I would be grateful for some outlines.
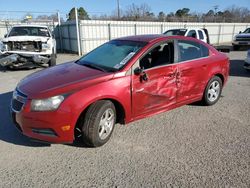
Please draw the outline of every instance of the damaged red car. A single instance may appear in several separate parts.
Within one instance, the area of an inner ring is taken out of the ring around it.
[[[109,139],[116,123],[124,124],[172,109],[180,106],[198,101],[202,101],[204,105],[213,105],[219,100],[223,87],[227,81],[229,72],[229,60],[227,56],[219,52],[209,45],[193,38],[178,36],[167,37],[163,35],[140,35],[121,38],[109,41],[74,62],[59,65],[32,74],[23,79],[17,86],[14,92],[11,104],[12,116],[16,126],[23,134],[34,139],[55,143],[71,143],[79,137],[83,142],[95,147],[105,144]]]

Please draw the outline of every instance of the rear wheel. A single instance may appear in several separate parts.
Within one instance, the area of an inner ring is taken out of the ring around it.
[[[233,50],[235,51],[239,50],[240,47],[237,45],[233,45]]]
[[[79,123],[82,125],[80,125],[82,133],[82,138],[84,143],[88,144],[89,146],[96,147],[101,146],[107,142],[110,138],[112,134],[116,120],[116,112],[114,104],[110,101],[106,100],[100,100],[91,105],[88,109],[82,122]]]
[[[221,78],[217,77],[219,76],[214,76],[208,83],[205,90],[203,97],[203,102],[204,104],[209,106],[215,104],[219,99],[221,95],[222,87],[222,82]]]

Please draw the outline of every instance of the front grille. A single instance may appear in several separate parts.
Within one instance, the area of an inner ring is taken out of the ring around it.
[[[25,41],[23,42],[8,42],[7,44],[9,52],[10,51],[24,51],[37,52],[41,52],[42,50],[42,45],[41,41]]]
[[[15,112],[20,112],[22,109],[26,101],[27,97],[27,96],[18,90],[16,90],[13,92],[13,96],[11,104],[12,108]]]
[[[25,104],[15,99],[13,99],[12,102],[12,109],[18,112],[21,111],[21,110],[23,106]]]
[[[241,38],[237,37],[236,40],[237,41],[250,41],[250,37],[248,38]]]

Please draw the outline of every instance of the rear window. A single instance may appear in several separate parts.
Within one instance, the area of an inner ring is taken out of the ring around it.
[[[180,36],[184,36],[187,30],[188,29],[172,29],[174,30],[169,30],[164,33],[164,35],[169,36],[174,36],[179,35]]]

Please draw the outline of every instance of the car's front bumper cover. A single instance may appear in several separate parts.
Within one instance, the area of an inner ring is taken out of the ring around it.
[[[64,110],[60,110],[48,112],[34,112],[30,111],[30,105],[31,101],[28,100],[21,111],[17,112],[11,107],[11,113],[13,122],[18,130],[23,134],[31,138],[36,140],[43,141],[51,143],[72,143],[74,139],[74,124],[75,124],[72,120],[71,114]],[[66,126],[71,128],[66,130],[62,128]]]
[[[5,66],[20,66],[20,65],[15,63],[21,62],[25,64],[25,63],[29,63],[31,62],[37,64],[44,64],[49,62],[50,58],[46,56],[39,55],[37,54],[27,55],[21,54],[23,55],[17,54],[5,54],[0,57],[0,65],[4,67]],[[24,64],[20,64],[22,65]]]

